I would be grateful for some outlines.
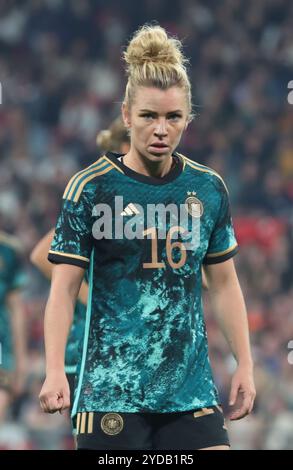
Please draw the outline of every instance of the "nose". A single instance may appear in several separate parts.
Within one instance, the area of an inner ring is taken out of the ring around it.
[[[161,119],[157,122],[154,133],[156,137],[161,137],[161,138],[166,136],[167,134],[166,120],[165,119]]]

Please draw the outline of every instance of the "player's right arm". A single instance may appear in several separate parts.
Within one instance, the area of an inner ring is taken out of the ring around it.
[[[91,168],[83,171],[72,177],[65,190],[61,209],[56,225],[54,237],[48,256],[50,262],[56,265],[53,269],[50,293],[45,312],[45,324],[46,378],[40,394],[40,403],[43,410],[52,413],[69,407],[70,403],[69,388],[64,369],[64,361],[66,341],[72,322],[75,304],[85,271],[89,266],[92,253],[93,243],[92,227],[94,220],[92,216],[92,198],[97,186],[86,187],[86,183],[93,178]]]
[[[49,262],[47,258],[55,233],[55,229],[51,229],[38,243],[35,247],[31,253],[30,258],[31,262],[41,271],[48,280],[51,280],[52,276],[53,267],[52,263]],[[88,290],[88,284],[83,280],[78,297],[81,302],[85,305],[87,304]]]
[[[43,410],[48,413],[53,413],[59,410],[61,412],[70,406],[70,396],[69,387],[64,368],[64,360],[67,338],[72,322],[75,304],[84,274],[84,269],[78,266],[63,264],[58,264],[53,268],[50,295],[46,306],[44,327],[45,337],[46,365],[46,379],[40,393],[40,403]]]

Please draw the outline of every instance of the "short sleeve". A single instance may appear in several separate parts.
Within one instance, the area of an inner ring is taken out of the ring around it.
[[[219,189],[221,197],[221,201],[219,207],[218,217],[210,238],[207,252],[203,262],[205,264],[215,264],[226,261],[235,255],[238,251],[238,245],[236,240],[232,221],[229,198],[227,190],[223,182],[219,180],[220,185]]]
[[[92,247],[92,220],[90,200],[85,190],[77,201],[63,199],[61,211],[57,221],[54,238],[48,256],[48,260],[53,263],[58,264],[64,263],[78,266],[85,269],[89,266]]]

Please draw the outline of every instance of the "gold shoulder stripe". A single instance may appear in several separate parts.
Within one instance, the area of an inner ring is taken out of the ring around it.
[[[185,159],[187,164],[192,168],[196,170],[212,174],[219,178],[222,182],[227,192],[228,193],[229,193],[228,189],[223,179],[217,172],[210,168],[200,164],[191,160],[185,156],[181,156]]]
[[[176,152],[175,155],[177,155],[181,161],[183,165],[183,170],[184,170],[186,165],[186,161],[183,155],[178,152]]]
[[[87,170],[93,166],[93,165],[98,164],[98,162],[101,160],[98,160],[88,167],[74,174],[69,181],[65,189],[63,196],[64,200],[66,197],[66,195],[76,178],[85,171],[89,171]]]
[[[49,250],[49,253],[54,254],[55,254],[76,259],[78,259],[89,262],[90,260],[87,258],[82,256],[69,253],[60,252],[52,250]]]
[[[123,174],[124,174],[124,173],[121,168],[120,168],[114,163],[106,156],[104,158],[116,169]]]
[[[75,174],[70,180],[65,190],[63,195],[63,199],[71,199],[72,195],[77,187],[81,179],[86,175],[92,171],[102,168],[106,165],[108,164],[104,159],[104,157],[103,157],[88,167]]]
[[[183,160],[183,170],[184,170],[186,165],[186,161],[183,157],[182,162]]]
[[[73,202],[78,202],[80,196],[83,190],[83,189],[87,183],[98,176],[100,176],[109,172],[115,168],[111,167],[107,167],[107,168],[101,171],[98,171],[84,179],[80,184],[78,190],[75,195],[73,199],[72,198]]]
[[[209,258],[211,258],[224,255],[234,250],[238,245],[236,242],[233,246],[223,251],[215,253],[207,254],[206,256]]]

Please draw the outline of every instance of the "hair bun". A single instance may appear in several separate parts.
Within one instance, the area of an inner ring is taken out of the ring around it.
[[[168,37],[166,31],[159,26],[144,26],[139,30],[137,31],[124,54],[124,59],[128,65],[128,69],[134,66],[142,66],[149,63],[155,63],[159,65],[182,65],[186,60],[181,51],[181,43],[177,39]]]

